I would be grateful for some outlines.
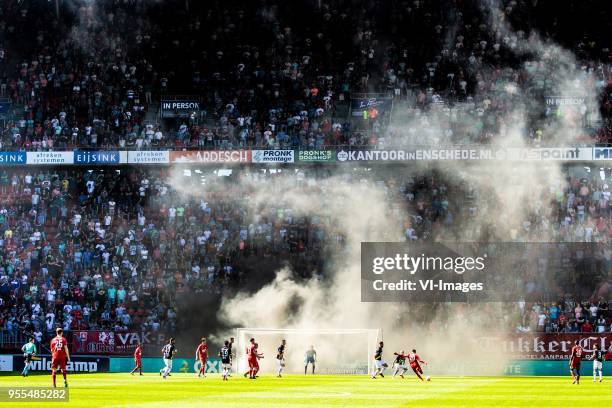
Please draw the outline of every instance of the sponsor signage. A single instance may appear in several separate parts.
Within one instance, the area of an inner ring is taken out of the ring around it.
[[[175,357],[173,360],[173,372],[186,373],[198,373],[201,365],[200,361],[197,361],[192,358],[181,358]],[[111,357],[109,367],[110,372],[130,372],[134,367],[134,360],[131,358],[123,357]],[[158,372],[163,366],[163,362],[161,358],[144,357],[141,359],[143,372]],[[221,362],[220,358],[214,357],[208,357],[206,364],[205,372],[210,373],[217,373],[221,372]]]
[[[13,370],[13,356],[11,355],[0,355],[0,372],[14,371]]]
[[[170,152],[170,162],[173,163],[251,163],[251,150],[224,150],[222,151],[174,151]]]
[[[221,359],[219,358],[210,358],[205,361],[207,362],[206,363],[205,372],[212,373],[220,373],[221,371]],[[193,368],[193,372],[196,372],[195,373],[199,372],[201,366],[201,362],[199,360],[195,361],[194,360]]]
[[[525,149],[509,148],[507,151],[507,158],[510,160],[516,160],[520,161],[524,160],[528,161],[533,160],[537,161],[558,160],[566,161],[587,160],[593,160],[593,148],[545,148]]]
[[[471,160],[475,161],[484,160],[534,161],[588,161],[598,158],[607,159],[612,153],[604,150],[594,153],[594,149],[590,148],[538,148],[534,149],[518,148],[492,149],[445,149],[440,149],[396,150],[364,150],[342,151],[337,152],[337,160],[342,162],[347,161],[422,161]]]
[[[127,151],[80,151],[76,150],[78,151],[74,151],[74,163],[77,164],[99,165],[116,164],[121,164],[127,162]]]
[[[294,150],[252,150],[252,163],[294,163]]]
[[[56,151],[34,152],[0,152],[0,165],[108,165],[131,164],[219,163],[276,163],[354,161],[382,162],[405,161],[446,161],[455,160],[478,161],[482,160],[501,161],[579,161],[612,160],[612,147],[579,148],[573,147],[527,148],[439,148],[406,150],[274,150],[170,151],[166,150],[136,151]]]
[[[127,163],[132,164],[168,164],[170,161],[170,151],[128,151],[127,159]]]
[[[331,150],[298,150],[298,161],[305,162],[326,162],[335,161],[335,152]]]
[[[349,161],[420,161],[431,160],[435,161],[454,160],[483,160],[504,159],[507,153],[503,150],[479,149],[420,149],[415,151],[397,150],[363,150],[343,151],[337,152],[337,160],[342,162]]]
[[[56,152],[50,151],[48,152],[27,152],[27,164],[40,165],[51,165],[70,164],[74,164],[74,153],[71,151],[62,151]]]
[[[27,157],[26,152],[0,152],[0,165],[25,165],[27,161]]]
[[[70,360],[66,365],[67,371],[72,372],[86,372],[90,373],[101,372],[109,372],[109,357],[71,356]],[[39,356],[40,360],[32,361],[30,363],[30,371],[51,372],[51,356],[46,356]],[[13,358],[13,368],[20,370],[24,367],[24,359],[23,355],[15,355]]]
[[[144,332],[139,333],[135,332],[90,331],[74,331],[72,334],[71,353],[78,354],[132,354],[134,351],[139,341],[143,346],[154,345],[159,345],[165,342],[164,336],[156,334]]]
[[[484,351],[493,352],[500,352],[517,359],[529,360],[533,359],[540,360],[568,360],[571,355],[571,351],[574,341],[578,340],[584,351],[588,355],[594,351],[593,345],[598,344],[601,350],[609,350],[612,343],[612,333],[533,333],[531,334],[516,334],[504,339],[493,338],[483,339],[483,345]],[[608,353],[608,359],[612,359],[612,355]]]
[[[568,376],[568,361],[536,360],[513,360],[506,363],[503,371],[503,375],[510,376]],[[591,373],[593,364],[592,361],[583,358],[582,363],[582,373]],[[612,375],[612,365],[608,363],[603,363],[603,375],[606,376]]]
[[[136,347],[139,342],[145,347],[150,346],[156,346],[164,344],[167,340],[163,334],[147,332],[123,332],[121,333],[114,333],[115,341],[115,354],[133,354]]]
[[[114,332],[110,331],[74,331],[72,337],[72,353],[79,354],[98,354],[115,353],[115,339]]]
[[[593,149],[593,159],[596,160],[611,160],[612,162],[612,148],[599,148],[597,147]]]

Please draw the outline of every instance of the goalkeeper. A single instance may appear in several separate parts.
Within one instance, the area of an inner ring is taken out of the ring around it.
[[[312,374],[316,373],[315,372],[316,352],[314,348],[315,347],[311,345],[310,349],[308,349],[305,353],[305,375],[307,374],[308,364],[312,364]]]
[[[30,338],[29,342],[23,345],[21,350],[24,354],[24,367],[22,372],[22,376],[25,377],[27,376],[30,368],[30,363],[32,359],[37,353],[37,349],[35,343],[35,338]]]

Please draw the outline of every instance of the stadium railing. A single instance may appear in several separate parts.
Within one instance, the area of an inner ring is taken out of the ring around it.
[[[0,329],[0,351],[6,352],[21,351],[21,346],[27,342],[29,337],[26,333],[16,330]]]

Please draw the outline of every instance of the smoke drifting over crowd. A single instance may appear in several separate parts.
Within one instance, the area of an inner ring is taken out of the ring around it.
[[[512,241],[534,222],[544,223],[550,208],[540,198],[549,188],[561,185],[564,179],[560,166],[555,164],[496,162],[492,164],[449,162],[439,165],[411,165],[376,173],[362,167],[351,173],[348,166],[329,176],[303,179],[287,171],[261,182],[244,174],[235,181],[246,197],[245,211],[252,219],[265,207],[291,208],[294,217],[318,218],[327,231],[323,244],[324,269],[322,274],[304,280],[290,265],[263,258],[251,267],[248,286],[234,296],[224,297],[219,310],[212,299],[186,300],[181,309],[184,321],[207,319],[209,329],[216,330],[211,339],[217,343],[233,335],[236,327],[311,329],[381,329],[386,344],[385,359],[391,360],[392,352],[416,348],[437,372],[473,374],[499,374],[507,357],[502,353],[483,353],[480,338],[495,335],[494,327],[505,313],[502,304],[487,304],[474,307],[462,304],[362,303],[360,285],[360,243],[367,241],[402,241],[411,225],[400,214],[410,212],[405,200],[398,201],[379,180],[394,180],[399,185],[421,177],[438,178],[451,188],[473,192],[478,202],[471,217],[463,219],[452,229],[442,222],[433,239],[444,241]],[[491,105],[490,93],[500,96],[496,115],[500,118],[486,147],[524,147],[526,129],[536,128],[558,146],[568,145],[582,131],[581,116],[572,113],[542,117],[544,96],[568,96],[584,98],[584,106],[597,121],[597,93],[602,81],[598,74],[578,67],[576,57],[560,46],[543,39],[535,32],[514,31],[506,17],[514,2],[482,0],[480,9],[487,22],[485,29],[495,41],[491,44],[481,42],[481,48],[504,51],[521,70],[485,64],[476,54],[469,57],[471,74],[477,78],[477,89],[472,96],[448,107],[443,103],[426,110],[403,106],[396,107],[386,139],[391,148],[408,148],[416,145],[447,146],[454,142],[449,122],[459,123],[466,128],[478,128],[484,108]],[[121,9],[109,14],[96,1],[62,1],[62,6],[70,9],[74,20],[68,40],[78,44],[82,53],[122,75],[130,75],[128,52],[133,48],[137,49],[145,36],[163,39],[151,29],[148,34],[132,32],[128,16]],[[323,360],[364,360],[364,353],[371,344],[362,345],[356,337],[306,335],[298,337],[293,335],[288,340],[288,371],[302,370],[301,359],[306,346],[313,344]],[[447,58],[464,45],[459,26],[465,23],[455,9],[456,21],[447,27],[440,55]],[[170,176],[172,186],[188,196],[205,198],[211,185],[222,181],[209,179],[199,190],[185,184],[183,170],[174,167]],[[280,337],[262,337],[260,341],[269,365]],[[272,24],[275,20],[275,9],[262,6],[261,19]],[[540,226],[543,233],[529,238],[545,242],[551,239],[549,226]],[[186,337],[193,339],[202,336],[201,327],[193,327]],[[103,27],[119,27],[112,36],[105,36]],[[534,91],[533,83],[545,83],[546,92]],[[187,45],[176,40],[173,45],[177,50]],[[142,2],[142,10],[158,2]],[[495,82],[495,89],[486,89],[487,82]],[[245,61],[239,60],[236,65],[245,68]],[[386,44],[379,44],[378,56]],[[428,66],[435,73],[435,62]],[[449,76],[450,83],[460,79]],[[148,28],[146,23],[137,26]]]
[[[217,318],[227,327],[243,327],[309,329],[381,328],[384,335],[386,359],[391,360],[393,351],[416,348],[425,359],[429,359],[435,372],[474,374],[499,374],[507,357],[501,351],[493,354],[482,352],[481,339],[496,334],[486,322],[501,318],[504,305],[488,304],[473,308],[460,304],[431,306],[418,304],[364,303],[360,302],[360,243],[366,241],[398,241],[403,239],[405,226],[395,216],[398,208],[374,177],[348,179],[340,174],[324,179],[307,180],[297,183],[295,175],[282,175],[262,183],[254,183],[251,178],[243,177],[238,183],[248,193],[248,210],[251,214],[261,207],[282,205],[293,210],[296,216],[319,217],[334,229],[326,242],[325,278],[304,281],[295,277],[291,267],[286,265],[275,271],[272,281],[261,280],[263,287],[254,292],[244,292],[223,300]],[[437,238],[464,241],[484,239],[501,241],[514,239],[527,221],[550,210],[539,198],[543,191],[562,182],[563,176],[558,165],[499,163],[475,166],[453,162],[434,168],[406,168],[390,177],[409,179],[417,174],[434,172],[452,184],[465,184],[480,197],[481,204],[473,218],[467,220],[453,233],[442,231]],[[502,46],[508,48],[533,69],[533,80],[547,74],[551,92],[562,95],[583,95],[590,106],[596,105],[596,91],[586,73],[576,67],[576,60],[570,52],[540,39],[537,34],[515,33],[505,20],[497,2],[483,2],[482,11],[489,16],[489,24]],[[524,131],[536,104],[541,105],[532,93],[520,88],[515,79],[508,75],[501,86],[512,105],[504,119],[495,143],[501,147],[522,147]],[[288,337],[289,371],[300,370],[305,345],[312,344],[330,360],[339,355],[338,350],[352,347],[338,337],[306,336]],[[417,120],[395,120],[394,131],[418,134],[422,132],[443,134],[444,112],[424,112]],[[572,116],[541,124],[546,132],[554,134],[560,144],[569,138],[580,126]],[[260,339],[269,364],[280,337],[264,337]],[[226,338],[234,334],[233,330],[221,329],[213,338]],[[344,236],[346,246],[341,251],[331,237]],[[180,186],[182,173],[176,170],[173,184]],[[474,101],[469,101],[458,109],[474,109]],[[363,360],[363,347],[352,357]],[[197,196],[200,192],[189,190],[183,193]],[[545,74],[540,69],[553,66],[552,70]],[[550,237],[543,235],[539,239],[546,242]],[[448,35],[455,35],[452,26]]]

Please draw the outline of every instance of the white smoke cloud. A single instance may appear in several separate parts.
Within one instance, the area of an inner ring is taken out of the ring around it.
[[[508,309],[500,304],[462,305],[441,305],[437,310],[425,305],[386,303],[362,303],[360,297],[360,243],[366,241],[398,241],[403,239],[404,220],[399,214],[406,211],[403,203],[398,208],[383,185],[377,183],[375,176],[364,176],[362,180],[347,180],[341,173],[326,179],[297,181],[295,175],[283,176],[257,183],[245,176],[235,187],[247,193],[248,211],[251,217],[263,208],[274,208],[278,205],[292,209],[296,215],[323,218],[329,230],[325,277],[322,281],[315,277],[306,282],[296,278],[287,266],[276,272],[276,278],[255,293],[240,293],[224,300],[219,313],[220,319],[236,327],[249,327],[305,329],[382,328],[387,346],[385,356],[390,361],[392,351],[414,348],[439,371],[475,374],[500,374],[507,357],[502,353],[484,354],[481,338],[497,336],[497,329],[505,329]],[[555,238],[548,223],[549,203],[540,200],[553,187],[563,182],[563,174],[559,164],[497,162],[479,165],[452,162],[432,167],[451,183],[463,183],[475,192],[474,215],[465,219],[454,235],[442,229],[439,239],[478,240],[487,230],[491,232],[490,239],[501,241],[519,239],[551,240]],[[579,92],[591,103],[596,100],[596,93],[571,53],[554,44],[543,41],[536,35],[524,38],[509,27],[495,3],[488,1],[489,25],[499,39],[519,55],[531,55],[527,71],[534,82],[547,74],[549,91],[561,95]],[[529,125],[529,115],[537,104],[543,104],[509,75],[500,87],[511,97],[514,106],[504,118],[499,134],[493,137],[493,147],[525,147],[524,131]],[[393,132],[428,136],[444,144],[444,131],[453,113],[442,109],[423,113],[418,119],[396,120],[392,125]],[[571,116],[540,125],[560,144],[573,140],[581,125]],[[333,355],[333,348],[351,346],[310,337],[304,343],[293,341],[296,348],[318,341],[328,355]],[[389,178],[406,181],[421,170],[407,167],[390,170]],[[275,338],[264,346],[268,357],[279,339]],[[334,238],[342,235],[347,245],[339,251]],[[177,171],[171,184],[181,189],[180,175]],[[458,110],[476,108],[469,103],[458,105]],[[185,188],[183,192],[190,195],[199,193]],[[229,336],[234,333],[217,333],[216,337]],[[467,209],[454,207],[456,214]],[[299,350],[292,358],[297,359],[303,350]],[[415,140],[402,140],[411,144]],[[537,228],[539,235],[532,234]]]

